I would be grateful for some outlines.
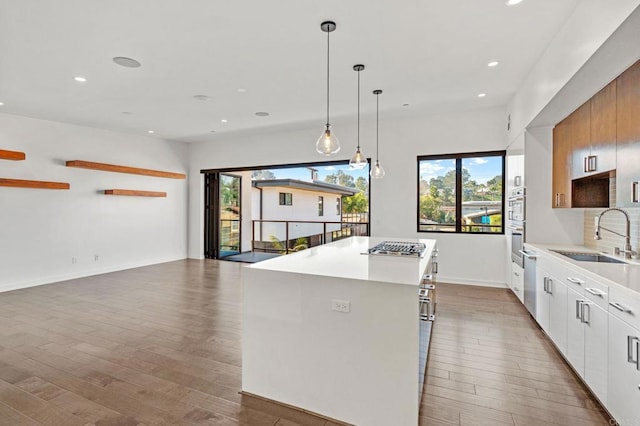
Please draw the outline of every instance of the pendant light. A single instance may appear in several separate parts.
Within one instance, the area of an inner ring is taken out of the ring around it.
[[[321,24],[321,30],[327,33],[327,120],[325,129],[316,143],[316,151],[322,155],[329,156],[336,154],[340,151],[340,143],[336,136],[332,133],[329,121],[329,56],[329,34],[336,29],[336,23],[332,21],[326,21]]]
[[[353,66],[354,71],[356,71],[358,76],[357,99],[357,147],[356,151],[354,155],[350,160],[349,165],[351,169],[363,169],[368,163],[366,158],[363,154],[361,150],[359,142],[360,142],[360,72],[366,67],[362,64],[358,64]]]
[[[379,96],[383,91],[378,89],[373,91],[376,96],[376,160],[374,165],[369,175],[374,179],[381,179],[385,176],[385,172],[379,161],[379,107]]]

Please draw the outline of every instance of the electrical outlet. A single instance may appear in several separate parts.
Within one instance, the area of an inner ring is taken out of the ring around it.
[[[332,299],[332,310],[335,311],[339,312],[348,313],[350,312],[350,301],[336,299]]]
[[[76,257],[72,257],[71,259],[71,263],[74,264],[78,263],[77,262],[77,258]]]

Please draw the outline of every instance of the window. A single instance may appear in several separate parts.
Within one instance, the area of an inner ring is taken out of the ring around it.
[[[318,199],[318,216],[323,216],[324,210],[324,198],[323,196],[319,196]]]
[[[341,215],[341,198],[336,198],[336,215]]]
[[[504,233],[503,217],[504,209],[504,150],[494,152],[425,156],[418,156],[418,232],[484,233]]]
[[[292,204],[292,193],[279,193],[279,205],[284,205],[291,206]]]

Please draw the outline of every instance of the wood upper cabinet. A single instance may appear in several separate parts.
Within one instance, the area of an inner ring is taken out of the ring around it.
[[[571,127],[570,136],[572,156],[572,166],[571,179],[582,177],[587,175],[586,160],[591,154],[591,140],[590,136],[591,128],[591,100],[589,100],[571,114],[571,118],[570,123]]]
[[[571,143],[572,117],[571,115],[554,127],[553,132],[553,167],[552,171],[553,175],[552,204],[552,208],[566,208],[571,207],[571,179],[572,157]]]
[[[617,78],[617,163],[616,186],[616,205],[620,207],[639,207],[640,175],[640,60]]]
[[[594,96],[591,100],[590,135],[590,155],[584,163],[587,167],[587,174],[600,173],[616,169],[616,138],[617,132],[616,127],[617,115],[616,90],[618,81],[614,80]]]

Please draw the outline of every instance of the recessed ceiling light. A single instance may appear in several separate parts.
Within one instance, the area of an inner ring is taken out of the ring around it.
[[[114,57],[112,60],[117,64],[122,66],[125,67],[133,68],[137,68],[141,66],[140,62],[134,59],[126,57]]]
[[[478,94],[479,99],[480,98],[483,98],[487,96],[486,93],[482,93]]]
[[[74,79],[76,82],[80,82],[82,83],[87,82],[87,79],[85,77],[79,76],[75,76]]]
[[[261,117],[265,117],[271,115],[267,112],[262,112],[262,111],[260,112],[256,112],[255,115]]]
[[[0,106],[3,106],[4,104],[4,103],[0,101]]]
[[[227,123],[229,121],[226,119],[221,119],[222,124],[223,123]]]
[[[246,93],[247,91],[246,89],[242,88],[238,88],[237,91],[239,93]]]
[[[194,95],[193,97],[198,100],[203,101],[209,101],[211,98],[207,95],[200,94],[198,95]]]
[[[153,130],[148,130],[147,133],[152,134],[156,132]]]
[[[497,61],[492,61],[487,64],[488,67],[495,67],[500,63]]]
[[[524,0],[509,0],[505,3],[510,6],[512,5],[515,5],[520,3]]]

